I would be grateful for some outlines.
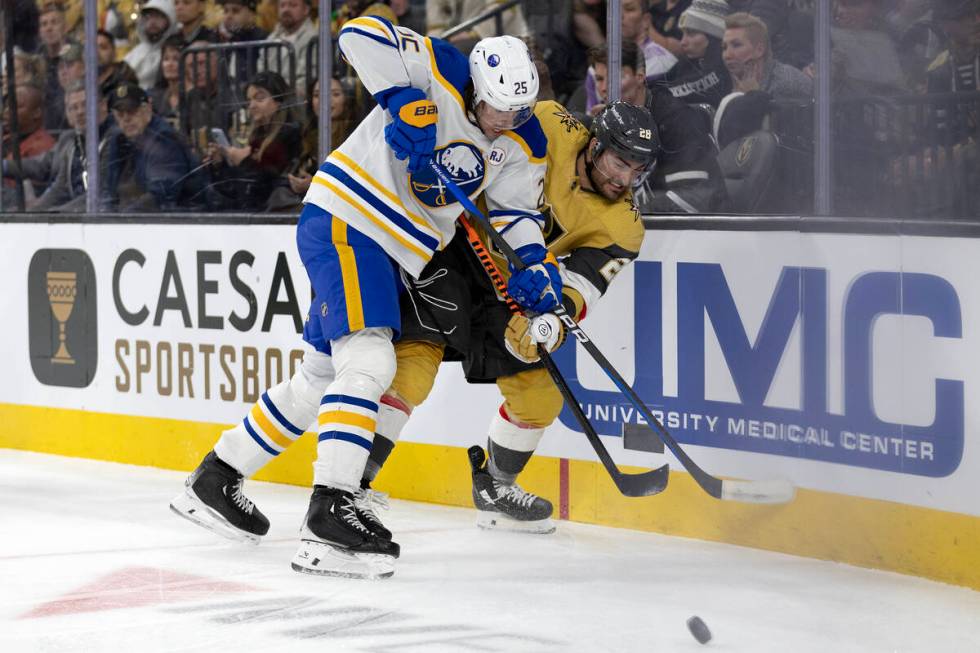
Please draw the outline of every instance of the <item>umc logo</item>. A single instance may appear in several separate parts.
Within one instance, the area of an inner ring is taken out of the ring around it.
[[[907,379],[888,378],[875,355],[879,321],[890,316],[908,316],[929,321],[929,335],[911,335],[901,346],[909,350],[928,345],[931,339],[963,339],[963,322],[959,298],[954,287],[941,276],[909,272],[871,271],[852,278],[843,293],[831,290],[827,268],[784,267],[769,298],[765,317],[757,334],[748,334],[724,272],[718,263],[676,263],[676,343],[665,343],[663,327],[663,272],[661,262],[636,262],[634,291],[636,375],[632,386],[654,411],[661,411],[666,425],[680,442],[808,459],[923,476],[942,477],[951,474],[960,465],[965,439],[965,382],[951,369],[952,379],[940,372],[912,368]],[[623,432],[624,423],[636,423],[635,411],[622,409],[624,401],[618,393],[584,388],[575,377],[567,379],[600,433],[611,435]],[[888,421],[876,407],[875,389],[901,394],[914,375],[927,392],[904,399],[912,404],[933,407],[929,423],[903,423],[902,417]],[[795,357],[796,407],[778,407],[766,402],[782,360]],[[729,375],[738,401],[711,399],[707,390],[708,373]],[[664,345],[677,347],[671,355],[678,362],[677,396],[664,395]],[[833,361],[829,341],[831,302],[839,303],[842,323],[839,359]],[[706,344],[709,328],[724,360],[724,370],[708,369]],[[577,370],[575,347],[562,347],[555,356],[563,370]],[[842,397],[841,408],[832,410],[829,393],[831,374],[839,374]],[[566,406],[560,419],[573,430],[578,426]]]
[[[434,158],[446,171],[455,184],[468,196],[473,195],[482,185],[485,173],[483,155],[477,147],[467,142],[454,142],[435,152]],[[425,205],[436,208],[440,208],[456,202],[456,200],[433,171],[427,167],[410,177],[410,185],[414,195]]]
[[[92,382],[97,366],[97,322],[95,274],[91,261],[84,251],[67,249],[44,249],[36,252],[31,261],[28,273],[29,346],[31,365],[36,377],[42,384],[71,387],[86,387]]]

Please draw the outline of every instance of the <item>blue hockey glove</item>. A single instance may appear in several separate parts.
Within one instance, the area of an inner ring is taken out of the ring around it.
[[[562,289],[562,284],[557,259],[540,244],[529,244],[519,248],[515,251],[527,267],[517,272],[511,264],[508,285],[508,292],[517,303],[524,308],[538,314],[553,311],[559,305]]]
[[[436,142],[436,124],[438,117],[438,107],[427,98],[421,90],[411,87],[406,87],[393,93],[387,100],[387,108],[393,119],[392,123],[385,127],[385,140],[394,152],[397,159],[402,160],[408,158],[408,172],[415,173],[427,166],[432,157]]]

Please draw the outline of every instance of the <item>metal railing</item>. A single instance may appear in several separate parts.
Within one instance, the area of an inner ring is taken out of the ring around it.
[[[210,130],[215,128],[234,133],[241,131],[245,120],[242,110],[245,102],[245,89],[249,81],[260,71],[269,70],[281,73],[290,89],[294,89],[296,80],[296,54],[292,43],[275,40],[191,46],[182,50],[179,65],[179,86],[180,90],[179,119],[180,129],[190,140],[193,148],[199,153],[206,150]]]
[[[503,18],[502,14],[506,11],[518,5],[522,5],[522,0],[509,0],[453,27],[439,35],[439,38],[447,39],[470,30],[475,26],[490,20],[494,20],[495,35],[501,35],[503,32]]]

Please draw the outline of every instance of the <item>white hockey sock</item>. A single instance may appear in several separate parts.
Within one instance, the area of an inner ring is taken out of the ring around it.
[[[377,426],[380,398],[394,376],[395,358],[390,329],[368,328],[331,342],[337,373],[336,378],[328,387],[320,405],[318,420],[318,454],[314,469],[314,484],[340,488],[353,492],[359,488]]]
[[[296,440],[315,420],[320,401],[328,384],[333,378],[333,370],[329,355],[317,352],[306,353],[301,365],[292,378],[275,386],[264,393],[241,422],[231,429],[223,432],[214,449],[219,458],[236,469],[248,479]]]
[[[408,404],[397,397],[386,393],[381,397],[374,441],[365,469],[364,476],[369,482],[373,481],[389,456],[400,436],[401,432],[410,416],[412,409]]]
[[[513,423],[502,405],[492,419],[489,431],[490,449],[489,473],[499,481],[507,483],[515,482],[517,475],[522,471],[538,445],[545,430],[543,427],[535,427],[521,423]]]

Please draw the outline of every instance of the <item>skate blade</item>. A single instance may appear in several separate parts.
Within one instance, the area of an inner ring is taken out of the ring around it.
[[[292,569],[297,572],[317,575],[376,580],[393,576],[395,560],[391,555],[350,552],[318,540],[302,539],[299,547],[291,562]]]
[[[537,534],[549,534],[555,532],[557,526],[550,518],[532,521],[524,521],[516,520],[498,512],[478,511],[477,526],[482,529]]]
[[[239,529],[228,522],[218,513],[202,502],[188,487],[187,489],[171,501],[170,506],[171,511],[195,524],[230,540],[255,545],[259,544],[261,537],[243,530]]]

